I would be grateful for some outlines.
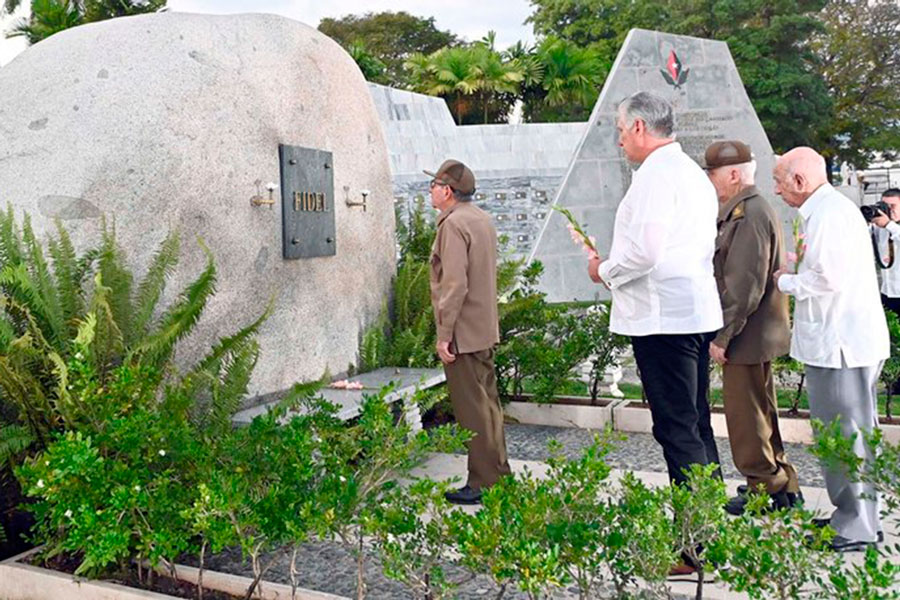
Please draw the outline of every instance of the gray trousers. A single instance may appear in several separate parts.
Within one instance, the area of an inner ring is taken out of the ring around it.
[[[877,366],[837,369],[806,366],[806,375],[811,415],[827,424],[839,416],[843,435],[849,437],[856,433],[854,448],[857,455],[865,459],[872,459],[863,439],[863,432],[870,432],[877,424],[877,402],[876,385],[882,366],[880,362]],[[871,542],[876,541],[877,533],[881,528],[878,502],[874,488],[870,485],[850,481],[843,469],[831,469],[823,467],[828,495],[835,509],[831,517],[831,525],[839,535],[852,540]]]

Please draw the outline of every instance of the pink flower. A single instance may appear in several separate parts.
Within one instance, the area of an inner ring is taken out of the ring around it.
[[[331,383],[329,387],[336,389],[357,390],[362,390],[364,386],[361,382],[352,382],[346,379],[337,381]]]
[[[786,252],[786,256],[787,260],[791,263],[796,263],[797,259],[797,254],[794,252],[787,251],[789,252]]]

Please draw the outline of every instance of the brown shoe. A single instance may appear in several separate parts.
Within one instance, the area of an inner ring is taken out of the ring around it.
[[[669,579],[690,579],[696,577],[697,570],[694,566],[681,562],[670,568],[668,576]]]

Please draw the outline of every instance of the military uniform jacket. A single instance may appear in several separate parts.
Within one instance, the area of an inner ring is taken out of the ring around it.
[[[714,340],[715,344],[726,349],[726,357],[732,364],[758,364],[788,353],[790,346],[789,307],[787,297],[778,290],[772,275],[783,263],[783,229],[772,206],[759,193],[755,186],[749,186],[720,206],[714,265],[715,276],[721,300],[724,324]]]
[[[458,202],[438,216],[436,236],[432,251],[430,274],[431,299],[434,310],[438,341],[452,342],[451,348],[458,353],[471,353],[491,348],[499,342],[499,332],[496,279],[496,258],[497,236],[489,215],[470,202]]]

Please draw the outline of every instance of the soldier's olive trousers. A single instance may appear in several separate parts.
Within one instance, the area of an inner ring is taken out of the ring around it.
[[[474,436],[468,443],[468,485],[477,490],[491,486],[502,476],[511,472],[507,457],[502,410],[497,391],[492,348],[472,353],[457,354],[454,362],[444,365],[450,398],[456,420],[461,427],[473,432]]]
[[[723,368],[723,388],[725,415],[734,463],[752,489],[762,484],[770,495],[783,490],[794,493],[799,492],[799,483],[796,471],[786,458],[779,427],[776,395],[770,361],[761,364],[741,365],[726,363]]]

